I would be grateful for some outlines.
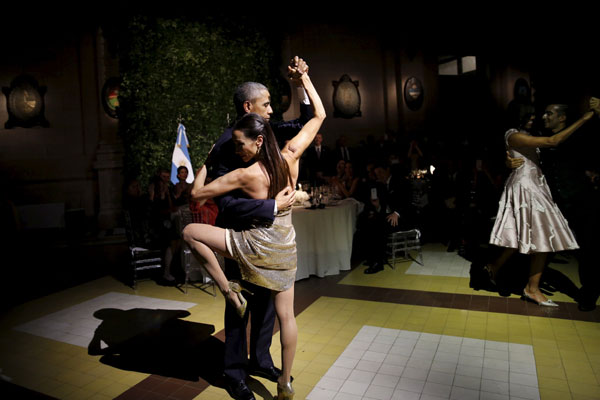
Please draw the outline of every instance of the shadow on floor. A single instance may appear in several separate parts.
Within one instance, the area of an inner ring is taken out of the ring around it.
[[[494,258],[487,249],[481,249],[473,255],[470,271],[470,287],[476,290],[485,290],[493,292],[497,292],[502,296],[509,296],[513,294],[521,296],[528,280],[530,259],[527,255],[517,254],[512,257],[500,270],[497,277],[497,286],[492,285],[490,281],[487,272],[482,268]],[[549,266],[546,266],[542,275],[540,286],[541,291],[547,296],[551,297],[558,292],[562,293],[570,297],[576,302],[579,297],[579,288],[575,285],[571,279],[561,272]],[[551,262],[563,264],[568,262],[559,257],[555,257]]]
[[[100,362],[120,369],[158,375],[192,381],[196,381],[200,378],[218,387],[223,371],[224,343],[211,335],[215,330],[213,325],[181,320],[191,314],[186,310],[162,310],[140,309],[123,310],[106,308],[96,311],[94,317],[101,319],[102,323],[97,328],[88,348],[89,355],[101,355]]]

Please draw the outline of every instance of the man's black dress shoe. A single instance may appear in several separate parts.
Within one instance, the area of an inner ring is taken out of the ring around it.
[[[274,366],[268,368],[264,368],[256,366],[250,366],[247,374],[254,376],[258,376],[269,380],[273,382],[277,382],[282,373],[281,369]],[[290,377],[290,382],[293,382],[293,377]]]
[[[244,380],[236,381],[226,376],[225,377],[225,388],[230,396],[234,399],[239,400],[256,400],[251,390],[249,389]]]
[[[377,263],[379,262],[375,263],[370,267],[366,269],[365,269],[364,273],[367,274],[373,274],[381,271],[384,269],[384,265],[381,263]]]
[[[596,309],[596,305],[592,303],[591,303],[582,302],[578,303],[578,309],[585,312],[592,311]]]

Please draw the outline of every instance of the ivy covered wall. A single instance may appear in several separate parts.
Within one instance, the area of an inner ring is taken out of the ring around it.
[[[159,167],[170,169],[172,153],[176,138],[178,119],[186,126],[190,147],[190,155],[194,169],[201,166],[210,148],[226,126],[236,118],[232,99],[235,87],[245,81],[261,82],[269,88],[276,118],[281,105],[281,93],[286,91],[286,83],[281,74],[280,43],[277,36],[242,18],[194,20],[187,18],[160,18],[144,16],[136,16],[129,19],[123,26],[119,35],[119,54],[122,83],[119,95],[120,105],[120,132],[126,149],[125,174],[131,177],[137,177],[144,186]]]

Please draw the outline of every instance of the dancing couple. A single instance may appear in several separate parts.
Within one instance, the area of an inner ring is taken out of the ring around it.
[[[531,136],[535,116],[533,108],[523,115],[517,129],[510,129],[505,134],[505,143],[510,159],[518,158],[522,160],[519,166],[512,171],[505,184],[494,226],[491,233],[490,244],[505,248],[494,262],[484,266],[493,285],[499,270],[516,251],[530,256],[530,267],[529,278],[522,294],[525,298],[541,306],[558,307],[556,303],[546,297],[538,287],[548,254],[565,250],[574,250],[579,248],[576,239],[563,215],[553,199],[548,185],[540,167],[538,147],[556,147],[567,139],[595,114],[600,115],[600,101],[594,97],[590,101],[590,110],[577,121],[565,128],[566,112],[560,105],[551,105],[546,108],[543,118],[545,127],[555,133],[551,136]]]
[[[242,293],[246,289],[237,281],[229,280],[221,268],[214,252],[236,260],[243,280],[272,291],[274,300],[275,311],[279,322],[282,353],[282,372],[277,381],[277,400],[292,399],[295,394],[291,385],[291,370],[297,342],[297,329],[294,312],[294,286],[296,270],[296,246],[291,207],[278,209],[272,224],[256,224],[251,229],[241,230],[228,229],[202,224],[190,224],[184,229],[183,236],[196,255],[204,260],[206,268],[229,303],[234,306],[240,318],[245,317],[247,302]],[[248,113],[242,116],[233,127],[232,136],[236,154],[246,163],[256,161],[248,167],[235,169],[205,185],[208,170],[205,164],[198,172],[191,193],[192,198],[202,203],[208,199],[239,190],[251,199],[273,199],[282,191],[293,192],[298,177],[300,157],[312,142],[325,118],[324,107],[306,71],[293,63],[287,68],[291,78],[300,81],[312,104],[314,115],[290,141],[280,150],[269,121],[257,113]]]

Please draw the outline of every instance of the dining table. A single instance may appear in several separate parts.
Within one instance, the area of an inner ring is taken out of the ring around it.
[[[353,238],[356,228],[357,217],[364,207],[363,203],[351,198],[330,202],[323,208],[314,208],[303,206],[295,206],[292,211],[292,221],[296,234],[297,258],[297,267],[296,280],[305,279],[312,275],[322,277],[338,274],[342,271],[351,270],[351,262]]]

